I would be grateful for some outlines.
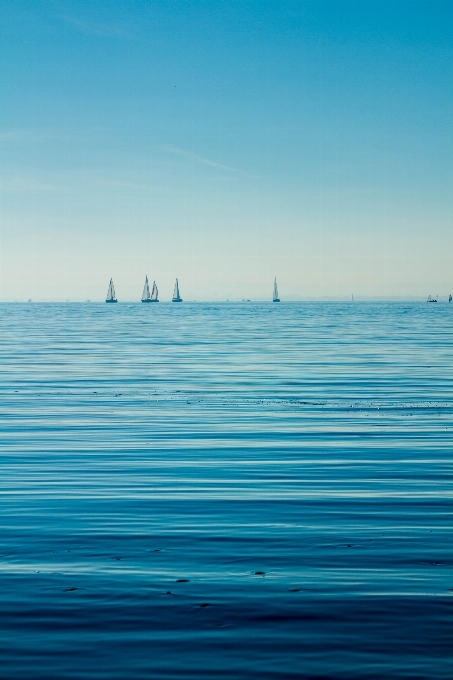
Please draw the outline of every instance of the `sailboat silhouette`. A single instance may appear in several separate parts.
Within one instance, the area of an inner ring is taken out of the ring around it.
[[[158,290],[155,281],[153,283],[152,289],[150,294],[148,279],[146,275],[141,301],[146,303],[151,302],[158,302]]]
[[[106,300],[107,303],[117,303],[116,295],[115,294],[115,290],[112,278],[111,277]]]
[[[182,302],[182,298],[180,296],[178,281],[178,279],[176,279],[172,301],[173,302]]]

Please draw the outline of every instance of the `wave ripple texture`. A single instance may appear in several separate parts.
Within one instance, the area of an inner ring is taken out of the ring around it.
[[[32,304],[0,305],[0,514],[0,675],[5,678],[176,679],[377,678],[452,679],[453,604],[452,542],[453,356],[452,305],[364,303],[220,304]]]

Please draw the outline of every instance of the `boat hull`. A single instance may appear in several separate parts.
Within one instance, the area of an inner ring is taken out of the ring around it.
[[[106,299],[106,303],[117,303],[117,299]]]
[[[145,299],[140,301],[143,303],[155,303],[159,302],[159,300]]]
[[[183,301],[181,298],[174,298],[173,297],[172,302],[176,302],[179,303]]]
[[[280,299],[278,298],[276,299],[274,299],[273,302],[276,303],[276,302],[279,303],[280,301]]]

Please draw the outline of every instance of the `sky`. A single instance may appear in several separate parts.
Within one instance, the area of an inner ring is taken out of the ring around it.
[[[453,3],[433,0],[284,1],[66,0],[0,0],[0,144],[0,300],[104,300],[112,276],[119,300],[139,300],[146,275],[157,282],[162,300],[170,299],[176,275],[184,300],[270,299],[275,275],[282,300],[317,297],[422,297],[453,292]]]

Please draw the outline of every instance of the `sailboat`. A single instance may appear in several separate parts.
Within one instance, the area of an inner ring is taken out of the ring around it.
[[[145,282],[142,296],[141,301],[146,303],[153,302],[158,302],[158,290],[155,281],[153,283],[152,289],[150,294],[148,279],[146,275]]]
[[[278,294],[278,290],[277,285],[276,278],[274,279],[273,298],[273,302],[280,302],[280,300]]]
[[[141,300],[143,302],[150,302],[150,293],[148,280],[147,275],[146,275],[144,287]]]
[[[431,295],[428,295],[428,297],[427,302],[432,303],[437,303],[437,299],[436,298],[432,298]]]
[[[107,303],[117,303],[116,295],[115,294],[115,290],[112,278],[111,277],[106,300]]]
[[[173,302],[182,302],[182,298],[180,296],[178,281],[178,279],[176,279],[172,301]]]
[[[448,301],[449,303],[452,302],[452,298],[453,299],[451,294],[450,293]]]

